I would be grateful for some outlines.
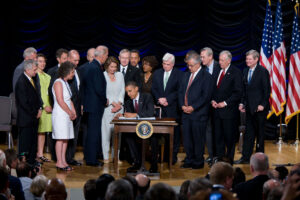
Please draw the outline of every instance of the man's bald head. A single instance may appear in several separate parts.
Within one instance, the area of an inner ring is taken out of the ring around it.
[[[53,178],[49,180],[45,190],[45,199],[48,200],[65,200],[67,198],[67,194],[65,186],[62,180],[55,178]]]
[[[151,182],[149,178],[145,175],[143,174],[139,174],[135,176],[135,178],[137,182],[138,186],[138,190],[140,194],[145,194],[147,190],[148,190],[150,186],[150,182]]]
[[[264,183],[263,188],[263,196],[266,197],[265,199],[267,198],[269,193],[270,193],[270,191],[277,187],[281,186],[281,183],[275,179],[270,179]]]
[[[93,58],[94,60],[95,54],[94,56],[95,52],[95,48],[90,48],[89,50],[88,48],[87,54],[87,58],[88,62],[92,62]]]
[[[70,50],[68,53],[68,61],[72,63],[77,67],[78,63],[79,65],[80,57],[79,52],[76,50]]]
[[[267,174],[269,168],[269,164],[268,157],[267,155],[261,152],[260,152],[253,154],[250,159],[250,163],[251,173],[253,173],[257,175],[262,174]]]

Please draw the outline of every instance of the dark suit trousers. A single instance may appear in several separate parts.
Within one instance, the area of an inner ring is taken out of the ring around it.
[[[87,134],[85,142],[84,154],[84,158],[85,158],[87,164],[95,164],[98,162],[97,157],[97,156],[102,148],[101,145],[101,127],[103,112],[99,113],[86,113],[88,114],[87,119],[88,117],[87,128]]]
[[[73,159],[74,161],[74,158],[76,151],[77,144],[79,132],[81,119],[81,118],[80,114],[73,122],[74,130],[74,139],[69,140],[68,143],[66,154],[66,160],[68,163],[72,162]]]
[[[184,148],[186,152],[186,156],[185,163],[187,164],[200,165],[204,163],[204,158],[203,158],[205,142],[205,135],[207,123],[207,120],[204,121],[194,120],[187,118],[183,118],[182,121],[183,136],[183,140]]]
[[[245,159],[250,159],[251,156],[253,151],[255,136],[257,136],[257,147],[256,151],[259,152],[264,152],[264,127],[267,113],[265,112],[256,112],[252,115],[249,111],[246,114],[246,129],[245,134],[243,138],[243,148],[242,157]]]
[[[138,150],[136,139],[137,141],[137,137],[135,133],[128,133],[127,135],[126,133],[125,139],[128,145],[131,156],[131,159],[132,157],[134,163],[137,164],[141,164],[141,152],[140,154],[141,150],[139,148]]]
[[[215,136],[216,152],[216,156],[220,158],[225,156],[231,160],[232,161],[233,161],[235,149],[235,144],[236,126],[236,120],[234,119],[222,119],[218,117],[215,117],[214,126],[215,124]],[[226,152],[225,150],[225,145],[227,150]]]
[[[38,124],[36,121],[35,125],[34,125],[30,127],[19,127],[19,138],[18,149],[19,153],[26,152],[30,153],[29,154],[27,159],[29,164],[34,164],[35,162],[36,155],[37,151],[37,132]]]
[[[215,146],[213,130],[212,118],[210,114],[208,121],[206,131],[206,144],[208,151],[209,157],[212,158],[214,157],[214,150]]]

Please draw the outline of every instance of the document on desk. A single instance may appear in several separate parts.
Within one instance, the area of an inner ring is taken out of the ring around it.
[[[119,117],[119,120],[155,120],[155,117],[150,117],[138,118],[140,117],[136,118],[137,117],[131,118],[123,117]]]

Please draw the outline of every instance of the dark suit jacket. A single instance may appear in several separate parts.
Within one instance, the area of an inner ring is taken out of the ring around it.
[[[254,178],[243,183],[238,184],[233,190],[233,192],[237,193],[237,196],[239,200],[262,200],[263,186],[263,184],[270,178],[266,175],[261,175],[254,177]]]
[[[49,69],[48,68],[47,74],[51,76],[51,78],[50,83],[48,89],[49,98],[51,106],[53,107],[54,101],[52,91],[52,87],[55,81],[58,77],[58,69],[59,69],[58,65],[57,65],[53,67]]]
[[[250,83],[248,83],[248,76],[249,68],[244,69],[243,74],[244,94],[242,99],[242,103],[246,106],[246,110],[252,114],[257,110],[258,105],[260,105],[264,106],[264,112],[268,112],[269,108],[270,86],[270,82],[268,70],[267,70],[263,67],[259,65],[257,65],[254,72],[253,71],[252,77]]]
[[[140,69],[132,66],[129,64],[124,78],[125,84],[131,81],[132,81],[136,82],[139,87],[140,89],[142,85],[141,75],[142,73]],[[121,68],[120,69],[121,71]]]
[[[209,103],[211,98],[212,90],[212,76],[203,68],[202,67],[194,79],[189,89],[187,99],[188,97],[188,105],[193,107],[194,111],[190,114],[183,113],[181,118],[187,118],[201,120],[207,120],[208,118],[208,113],[210,104]],[[185,95],[189,80],[191,74],[192,73],[188,72],[183,76],[182,83],[180,86],[179,93],[179,104],[180,110],[184,103]]]
[[[15,197],[15,199],[22,200],[24,200],[25,199],[23,190],[22,185],[19,179],[19,178],[9,175],[9,187],[11,191],[11,195],[12,193]]]
[[[79,116],[81,113],[81,105],[82,85],[82,79],[79,71],[76,68],[76,71],[78,75],[80,83],[79,89],[78,90],[77,82],[75,80],[76,77],[74,75],[73,79],[68,81],[72,93],[72,97],[71,98],[75,108],[77,116]]]
[[[35,125],[38,119],[36,117],[39,110],[42,106],[41,98],[39,92],[37,91],[39,90],[34,88],[29,80],[25,75],[23,72],[18,80],[16,84],[16,92],[15,94],[18,113],[17,118],[17,125],[20,127],[29,127]],[[37,87],[37,84],[35,81],[35,85],[37,89]]]
[[[139,105],[138,113],[137,113],[139,117],[153,117],[154,115],[154,106],[153,99],[151,95],[147,93],[139,93],[140,96],[139,97],[138,103]],[[130,99],[126,101],[125,106],[125,112],[134,113],[136,113],[134,109],[133,100]]]
[[[177,118],[179,117],[178,108],[178,93],[179,87],[181,83],[182,75],[185,73],[175,68],[174,67],[169,77],[166,87],[165,91],[163,85],[164,77],[164,69],[162,68],[155,71],[153,76],[152,87],[152,93],[155,100],[155,103],[157,103],[159,98],[166,98],[168,102],[168,106],[164,107],[165,106],[159,105],[162,109],[162,117],[173,117]]]
[[[96,113],[102,113],[107,102],[106,95],[106,83],[105,78],[103,72],[100,67],[100,63],[96,60],[94,59],[87,67],[84,71],[82,80],[83,94],[82,102],[84,109],[85,112]]]
[[[213,73],[211,74],[213,79],[213,83],[217,83],[216,82],[218,78],[219,73],[221,69],[219,63],[215,60],[214,59],[213,69]],[[206,69],[208,67],[206,66],[202,66]]]
[[[217,103],[225,101],[228,105],[223,108],[213,109],[216,111],[213,113],[219,117],[225,119],[231,119],[236,118],[236,116],[238,112],[238,105],[242,96],[243,92],[242,81],[242,74],[240,70],[234,66],[230,65],[221,83],[219,88],[217,88],[217,83],[214,84],[214,90],[212,100],[215,100]]]

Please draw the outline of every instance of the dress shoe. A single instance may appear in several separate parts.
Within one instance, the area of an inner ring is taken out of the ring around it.
[[[233,164],[249,164],[250,163],[249,159],[246,159],[242,158],[233,162],[235,163]]]
[[[190,164],[184,163],[184,164],[179,167],[181,168],[192,168],[192,164]]]
[[[150,173],[158,173],[158,168],[157,164],[152,164],[149,170]]]
[[[128,168],[127,167],[127,172],[135,172],[139,170],[141,166],[140,164],[134,164],[134,165]]]
[[[105,164],[102,162],[97,162],[95,163],[86,163],[87,166],[100,167],[101,167]]]
[[[192,169],[202,169],[204,167],[204,163],[200,164],[195,165],[197,164],[192,164]]]
[[[80,166],[83,164],[75,160],[71,160],[71,161],[67,163],[70,165],[76,166]]]

